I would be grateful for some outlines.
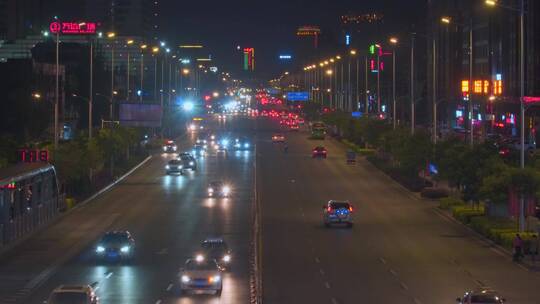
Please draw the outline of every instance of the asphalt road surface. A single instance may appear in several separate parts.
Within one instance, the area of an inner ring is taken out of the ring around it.
[[[0,262],[0,303],[43,303],[54,288],[61,284],[96,284],[101,303],[129,304],[137,303],[249,303],[249,263],[253,198],[254,168],[254,152],[246,152],[232,152],[226,155],[211,153],[206,157],[200,158],[198,171],[188,173],[184,176],[166,176],[164,169],[166,162],[174,156],[170,154],[157,154],[147,163],[112,189],[89,204],[73,212],[49,228],[34,236],[3,257]],[[211,295],[197,295],[179,296],[177,273],[187,258],[191,257],[205,237],[224,237],[233,251],[232,269],[224,274],[222,296],[218,297]],[[135,260],[127,263],[97,262],[94,255],[95,244],[105,230],[127,229],[133,234],[136,241]],[[233,196],[228,199],[206,197],[207,185],[211,180],[224,180],[232,185]],[[179,142],[180,151],[190,148],[195,137],[189,137]],[[251,135],[253,121],[245,120],[245,129],[236,131]],[[214,128],[228,129],[230,124],[224,123]]]
[[[440,216],[435,210],[435,203],[416,198],[364,160],[353,166],[345,163],[345,147],[333,140],[316,141],[308,139],[307,131],[287,133],[288,153],[284,153],[280,144],[273,144],[270,139],[272,132],[280,129],[276,122],[259,121],[257,176],[258,191],[262,208],[263,287],[265,304],[294,303],[351,304],[355,303],[414,304],[455,303],[455,299],[466,291],[481,286],[487,286],[496,289],[511,303],[540,303],[540,278],[538,272],[530,272],[511,262],[509,257],[492,248],[462,226]],[[324,228],[322,221],[322,205],[331,199],[350,200],[355,207],[355,224],[353,228]],[[311,159],[311,150],[319,143],[328,148],[328,159]]]
[[[467,290],[488,285],[507,297],[508,303],[540,303],[539,275],[511,262],[509,257],[488,245],[464,227],[440,216],[433,202],[418,199],[363,160],[353,166],[345,164],[345,148],[334,140],[310,141],[306,131],[287,133],[288,153],[283,152],[282,145],[270,142],[271,134],[279,130],[278,124],[267,119],[234,118],[220,124],[220,128],[239,134],[257,135],[256,151],[231,153],[226,156],[213,154],[200,161],[199,171],[182,176],[164,176],[164,164],[173,156],[159,154],[110,191],[84,207],[70,214],[2,257],[0,263],[0,303],[42,303],[52,289],[61,284],[96,283],[101,303],[249,303],[249,264],[252,210],[254,198],[253,186],[256,173],[262,220],[262,265],[264,301],[271,304],[304,303],[343,304],[347,303],[416,304],[452,303]],[[192,255],[201,240],[208,236],[223,236],[233,249],[234,267],[225,274],[223,296],[197,295],[178,297],[176,275],[183,262]],[[137,240],[136,260],[128,264],[98,263],[93,258],[93,247],[103,231],[128,228]],[[331,199],[348,199],[355,205],[355,224],[353,228],[324,228],[321,219],[323,203]],[[205,198],[206,183],[216,179],[225,179],[235,186],[231,200]],[[320,143],[328,148],[329,159],[311,159],[311,148]],[[193,138],[182,141],[182,150],[188,147]]]

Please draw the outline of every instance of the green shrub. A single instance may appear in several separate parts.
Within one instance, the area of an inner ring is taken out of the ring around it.
[[[439,208],[446,210],[448,210],[452,208],[454,206],[464,206],[465,204],[466,203],[462,200],[458,198],[450,196],[451,197],[447,197],[440,199],[439,204]]]
[[[468,205],[464,206],[453,206],[452,209],[452,213],[454,217],[455,218],[462,222],[466,224],[470,224],[471,218],[478,216],[482,216],[485,214],[485,210],[484,206],[479,206],[478,208],[474,208]]]
[[[493,218],[486,216],[476,216],[471,219],[469,225],[475,230],[493,240],[496,241],[499,235],[504,232],[510,232],[514,231],[516,226],[515,222],[507,219],[497,218]]]
[[[502,246],[511,249],[513,246],[513,241],[516,236],[516,231],[512,232],[500,233],[500,240],[498,243]],[[533,235],[538,235],[537,233],[525,232],[521,232],[523,233],[519,233],[524,242],[525,247],[527,247],[527,242],[531,239]]]

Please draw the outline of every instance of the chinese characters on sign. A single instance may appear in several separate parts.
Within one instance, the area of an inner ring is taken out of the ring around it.
[[[474,80],[472,84],[472,93],[480,95],[491,95],[498,96],[502,95],[503,87],[502,80]],[[461,80],[461,92],[468,95],[471,89],[471,87],[468,80]]]
[[[87,35],[96,34],[97,23],[93,22],[80,22],[82,23],[74,22],[52,22],[49,28],[52,34],[76,35]]]

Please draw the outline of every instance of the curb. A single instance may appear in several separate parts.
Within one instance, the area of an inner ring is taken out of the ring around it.
[[[262,254],[261,246],[262,246],[261,238],[260,215],[260,202],[257,189],[257,161],[258,157],[257,152],[257,146],[256,144],[254,153],[255,157],[254,164],[254,194],[253,223],[253,227],[251,244],[252,250],[250,258],[250,304],[263,304],[262,287],[262,272],[261,268]]]
[[[5,254],[12,250],[40,232],[56,223],[73,212],[83,207],[96,198],[109,190],[147,162],[154,156],[150,155],[142,161],[123,175],[113,182],[100,190],[88,198],[81,202],[77,204],[72,208],[66,211],[59,214],[58,216],[17,240],[12,243],[5,246],[0,250],[0,257]]]

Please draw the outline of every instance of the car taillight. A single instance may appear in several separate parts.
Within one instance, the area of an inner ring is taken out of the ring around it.
[[[328,213],[334,213],[334,209],[333,211],[332,207],[328,207],[327,210]]]
[[[348,212],[353,212],[353,207],[351,206],[349,206],[348,210],[350,211]]]
[[[321,152],[325,154],[328,152],[325,150],[323,151]]]

